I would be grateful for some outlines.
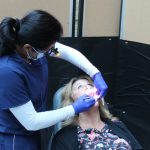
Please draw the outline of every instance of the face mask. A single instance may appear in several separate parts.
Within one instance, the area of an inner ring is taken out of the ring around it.
[[[41,53],[37,52],[37,56],[35,58],[31,56],[30,55],[28,51],[26,51],[27,53],[27,58],[31,60],[37,60],[43,57],[44,57],[44,53]]]
[[[39,59],[43,57],[44,57],[44,53],[38,53],[37,58],[35,59]]]
[[[30,55],[28,51],[27,50],[27,55],[28,59],[35,60],[37,60],[45,56],[46,55],[50,55],[48,56],[54,55],[59,56],[60,54],[57,49],[58,48],[54,48],[52,47],[51,49],[47,50],[37,50],[33,47],[31,48],[37,53],[37,57],[35,58],[34,58],[31,56]]]

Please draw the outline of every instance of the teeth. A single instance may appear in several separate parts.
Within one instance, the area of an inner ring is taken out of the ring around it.
[[[90,96],[94,97],[94,98],[96,102],[100,97],[100,95],[98,93],[96,88],[91,89],[93,90],[90,89],[86,90],[86,94]]]

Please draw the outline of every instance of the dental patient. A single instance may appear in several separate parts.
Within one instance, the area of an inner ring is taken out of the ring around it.
[[[94,97],[95,101],[95,105],[87,111],[81,113],[77,115],[71,119],[63,122],[63,128],[57,132],[53,139],[52,144],[51,150],[137,150],[142,149],[141,145],[138,142],[127,128],[124,123],[119,120],[118,118],[113,116],[109,111],[103,98],[101,100],[99,94],[94,86],[93,81],[87,76],[79,76],[81,77],[71,79],[70,82],[65,85],[63,89],[62,96],[62,107],[67,106],[71,104],[77,99],[81,97],[86,94],[87,95]]]

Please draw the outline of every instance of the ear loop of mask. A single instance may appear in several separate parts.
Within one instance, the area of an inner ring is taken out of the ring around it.
[[[31,57],[28,51],[29,50],[26,50],[27,54],[27,59],[30,60],[37,60],[37,58],[35,58]]]

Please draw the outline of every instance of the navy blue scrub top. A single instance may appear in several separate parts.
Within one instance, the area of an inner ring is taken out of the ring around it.
[[[38,112],[46,110],[47,94],[48,88],[47,90],[48,84],[48,67],[47,58],[43,57],[35,61],[34,61],[30,64],[26,62],[16,53],[11,55],[7,56],[0,57],[0,132],[3,133],[21,134],[20,135],[26,134],[30,134],[31,132],[26,130],[13,115],[9,110],[9,108],[11,108],[22,105],[26,103],[30,100],[31,100],[34,106],[36,111]]]

